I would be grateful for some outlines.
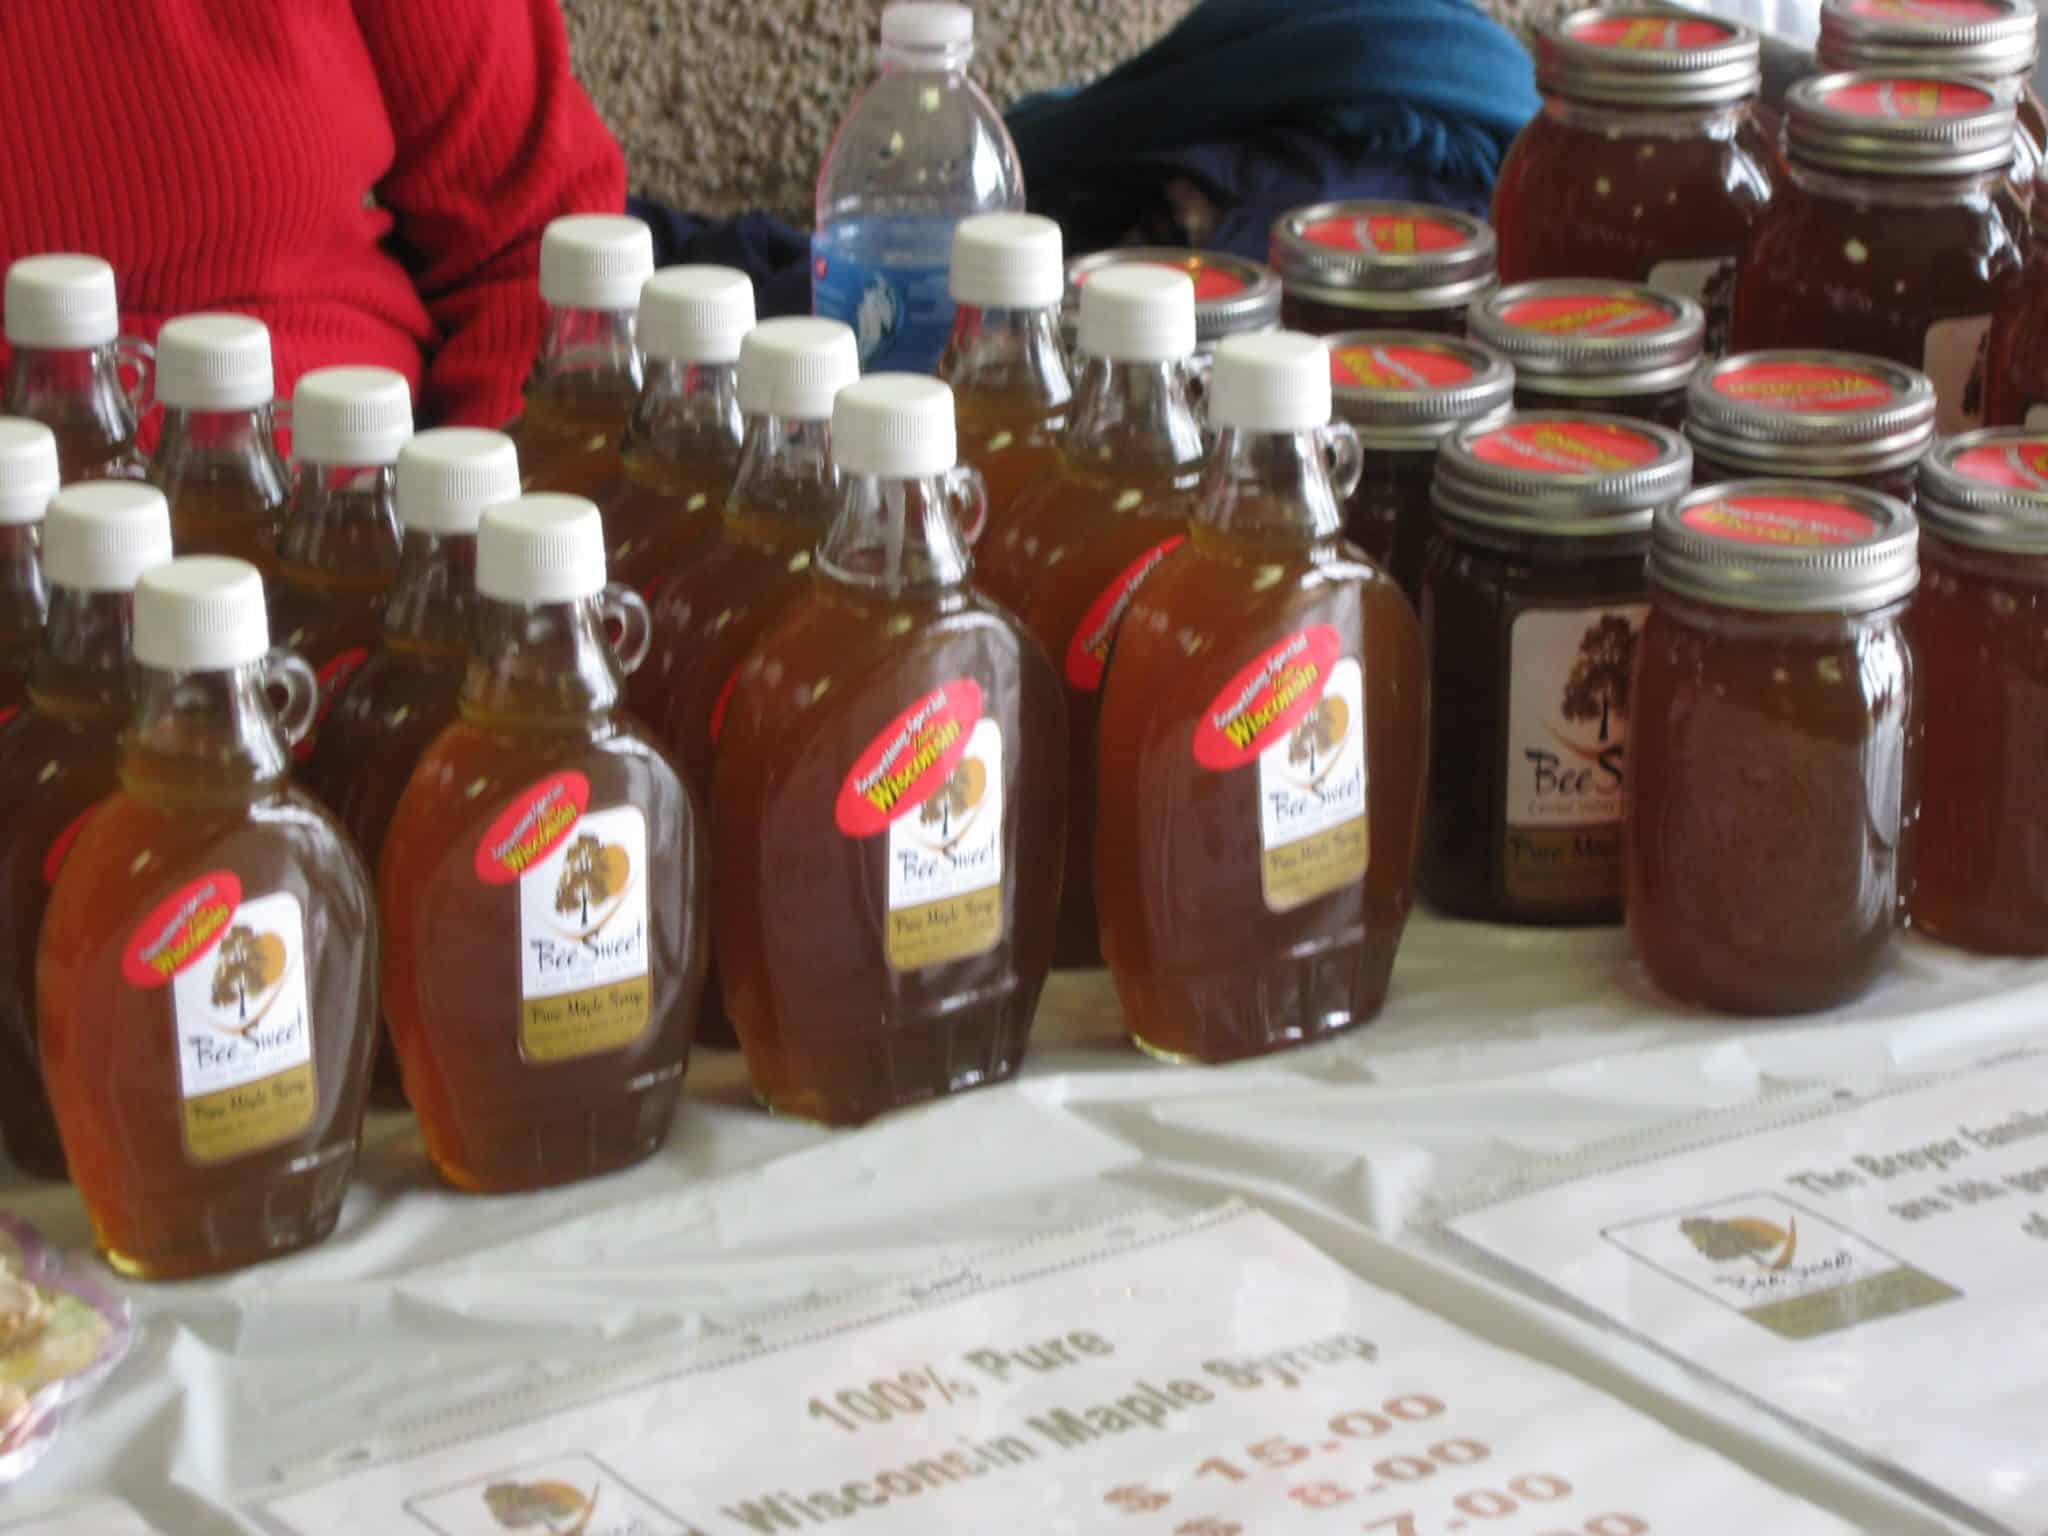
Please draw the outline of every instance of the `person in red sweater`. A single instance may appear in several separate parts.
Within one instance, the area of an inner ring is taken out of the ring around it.
[[[421,424],[503,425],[519,413],[522,386],[539,344],[538,253],[544,226],[558,214],[620,211],[625,193],[624,157],[572,73],[559,0],[11,0],[0,4],[0,99],[8,104],[0,145],[0,263],[53,250],[99,254],[116,269],[125,330],[151,338],[165,319],[204,308],[246,311],[271,326],[281,398],[301,372],[332,364],[386,365],[412,380]]]

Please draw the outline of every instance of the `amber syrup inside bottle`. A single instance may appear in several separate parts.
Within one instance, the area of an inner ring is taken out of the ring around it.
[[[309,760],[333,705],[380,638],[385,598],[399,567],[400,537],[394,505],[394,463],[412,429],[409,385],[400,374],[378,368],[331,368],[308,373],[294,393],[293,420],[297,476],[278,545],[279,569],[272,602],[272,625],[283,646],[312,664],[321,690],[314,729],[296,745],[297,760]]]
[[[957,468],[950,390],[933,379],[881,373],[840,391],[833,414],[833,449],[843,480],[841,509],[818,550],[811,593],[762,639],[743,664],[725,709],[716,766],[717,943],[727,1009],[739,1033],[756,1093],[774,1111],[821,1123],[855,1123],[900,1106],[1004,1079],[1016,1072],[1051,959],[1065,804],[1065,727],[1057,677],[1039,647],[1010,617],[967,585],[969,561],[956,512],[978,522],[983,497],[978,474]]]
[[[1409,907],[1423,795],[1427,700],[1421,629],[1403,593],[1341,536],[1341,502],[1359,472],[1356,438],[1345,424],[1331,424],[1328,349],[1312,338],[1282,333],[1229,339],[1218,351],[1209,408],[1221,435],[1206,471],[1188,540],[1145,581],[1120,628],[1102,699],[1096,867],[1104,946],[1132,1036],[1146,1050],[1169,1059],[1218,1063],[1312,1041],[1367,1021],[1380,1009]]]
[[[1101,271],[1082,290],[1081,381],[1053,467],[1015,506],[1006,525],[980,545],[976,584],[1016,615],[1052,658],[1064,684],[1069,728],[1067,852],[1055,956],[1060,966],[1101,964],[1094,861],[1096,756],[1102,681],[1119,624],[1142,583],[1184,539],[1205,449],[1194,402],[1195,290],[1184,272],[1134,264]]]
[[[677,570],[713,536],[742,458],[743,421],[735,371],[743,336],[754,326],[752,283],[742,272],[715,266],[685,266],[661,270],[644,286],[637,335],[646,357],[646,382],[629,418],[622,447],[623,473],[597,497],[605,523],[608,565],[611,576],[652,601],[663,579]]]
[[[938,376],[953,387],[961,461],[979,471],[988,490],[988,532],[1002,531],[1020,497],[1057,466],[1059,436],[1074,389],[1060,337],[1058,317],[1064,282],[1060,226],[1036,215],[1001,213],[967,218],[955,231],[949,282],[957,312],[948,345],[938,365]]]
[[[813,552],[839,510],[839,477],[831,455],[830,415],[834,396],[858,377],[858,347],[852,330],[837,321],[793,318],[767,321],[749,333],[741,349],[738,389],[749,420],[741,469],[716,535],[661,590],[653,610],[654,641],[647,661],[630,680],[629,696],[636,714],[651,725],[698,795],[709,796],[724,705],[740,664],[762,635],[810,590]],[[714,951],[698,1031],[699,1042],[727,1047],[738,1043],[725,1012]]]
[[[46,426],[22,419],[0,417],[0,727],[27,703],[29,677],[40,645],[49,599],[41,554],[42,526],[46,508],[58,487],[58,455],[54,436]]]
[[[526,388],[522,416],[511,426],[527,490],[597,497],[618,480],[623,470],[620,446],[642,391],[643,367],[636,345],[636,323],[641,287],[653,273],[652,234],[639,220],[618,216],[578,215],[553,220],[543,238],[540,286],[546,314],[543,344]]]
[[[396,577],[384,608],[379,642],[333,703],[313,754],[301,769],[303,782],[342,822],[373,872],[379,869],[390,824],[413,772],[429,746],[458,717],[458,700],[473,644],[477,523],[484,509],[519,497],[517,456],[510,439],[496,432],[442,428],[417,435],[400,451],[396,472],[396,509],[403,533]],[[381,1032],[373,1067],[372,1098],[384,1104],[402,1101],[401,1071],[387,1029]]]
[[[0,1078],[0,1129],[14,1165],[40,1177],[63,1178],[66,1162],[42,1078],[36,1035],[35,957],[51,888],[91,808],[116,789],[118,735],[132,713],[130,674],[133,588],[138,575],[172,556],[168,515],[161,495],[145,485],[75,486],[53,502],[46,524],[46,566],[52,589],[49,620],[31,673],[29,707],[0,731],[0,799],[13,808],[0,835]]]
[[[63,254],[26,257],[8,268],[4,318],[12,353],[5,385],[6,411],[43,422],[56,436],[63,482],[144,476],[147,462],[137,442],[140,401],[146,390],[153,349],[141,342],[121,338],[114,272],[104,260],[88,256]],[[133,381],[123,381],[123,367],[133,370]]]
[[[421,758],[386,835],[380,873],[385,929],[385,1013],[431,1161],[454,1186],[496,1193],[555,1185],[612,1171],[652,1155],[665,1139],[682,1085],[704,975],[706,867],[699,810],[674,768],[622,706],[625,674],[645,656],[649,616],[639,595],[605,580],[602,520],[592,503],[542,494],[485,511],[478,531],[476,642],[459,698],[459,715]]]
[[[371,885],[357,853],[326,811],[289,783],[290,740],[311,725],[317,688],[303,660],[269,648],[261,579],[245,562],[198,556],[165,563],[142,575],[135,598],[136,708],[120,748],[119,790],[92,811],[57,874],[39,948],[39,1033],[44,1072],[69,1167],[107,1260],[124,1275],[165,1279],[228,1270],[313,1244],[333,1230],[356,1157],[374,1035],[376,931]]]
[[[262,323],[240,315],[208,314],[176,318],[165,325],[158,338],[157,394],[164,407],[161,435],[150,474],[169,502],[174,541],[180,553],[225,556],[251,563],[272,584],[278,573],[277,547],[292,480],[274,436],[280,410],[274,404],[270,336]]]

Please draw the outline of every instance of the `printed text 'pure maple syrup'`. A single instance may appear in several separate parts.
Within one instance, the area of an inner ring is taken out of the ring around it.
[[[56,878],[39,951],[39,1025],[45,1075],[69,1167],[108,1261],[125,1274],[161,1279],[229,1269],[315,1243],[333,1229],[355,1160],[374,1035],[376,941],[371,886],[359,858],[326,811],[289,784],[290,741],[310,726],[317,692],[310,668],[289,653],[270,651],[261,579],[250,565],[216,557],[189,557],[155,567],[139,579],[133,627],[140,695],[120,752],[120,789],[90,816]],[[281,716],[269,702],[272,689],[287,696]]]

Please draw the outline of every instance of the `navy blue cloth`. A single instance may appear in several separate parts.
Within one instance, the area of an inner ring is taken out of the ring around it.
[[[748,212],[728,220],[716,220],[676,210],[637,196],[629,196],[626,211],[648,223],[653,231],[657,266],[705,262],[744,270],[755,282],[757,315],[761,318],[810,314],[809,233],[781,219],[759,212]]]

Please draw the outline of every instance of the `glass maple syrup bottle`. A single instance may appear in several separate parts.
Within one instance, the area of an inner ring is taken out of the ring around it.
[[[1065,688],[1069,726],[1067,854],[1055,956],[1062,967],[1101,964],[1094,872],[1095,778],[1100,692],[1117,627],[1142,582],[1184,541],[1205,449],[1192,392],[1197,335],[1195,288],[1184,273],[1159,267],[1131,265],[1105,268],[1080,290],[1082,378],[1054,467],[1018,504],[1002,532],[983,540],[976,584],[1016,615],[1054,660]]]
[[[1052,220],[1030,214],[996,213],[967,218],[955,230],[948,283],[956,308],[953,330],[936,372],[954,391],[961,460],[982,474],[990,507],[984,537],[1004,526],[1019,497],[1052,469],[1057,459],[1057,438],[1073,389],[1059,332],[1059,310],[1065,282],[1061,229]]]
[[[0,798],[14,808],[0,834],[0,1019],[0,1131],[14,1165],[39,1177],[64,1177],[64,1155],[43,1083],[37,1047],[35,980],[36,952],[50,890],[90,810],[117,787],[118,734],[132,712],[130,673],[133,589],[140,574],[172,558],[168,511],[159,491],[136,484],[90,483],[66,489],[52,501],[45,526],[45,566],[51,588],[51,615],[31,674],[31,706],[0,734]]]
[[[270,583],[278,572],[277,545],[292,479],[275,441],[274,379],[270,333],[260,321],[236,314],[200,314],[176,318],[163,325],[157,340],[156,394],[164,409],[161,435],[150,474],[169,502],[175,543],[181,554],[209,554],[238,558],[255,566]]]
[[[740,664],[763,634],[810,590],[813,552],[839,509],[839,475],[832,460],[830,421],[835,396],[859,377],[858,344],[852,329],[831,319],[790,318],[766,321],[747,334],[739,360],[739,395],[748,423],[742,466],[717,534],[663,589],[653,612],[654,640],[648,661],[633,676],[628,693],[636,714],[650,724],[699,796],[709,796],[724,704]],[[730,1047],[738,1042],[725,1012],[713,954],[698,1031],[700,1043]]]
[[[498,1193],[560,1184],[615,1170],[649,1157],[664,1141],[681,1088],[704,975],[706,870],[701,816],[693,796],[644,730],[622,710],[624,676],[646,655],[649,613],[637,593],[606,581],[603,523],[595,506],[579,498],[533,494],[483,512],[477,541],[475,645],[459,699],[460,716],[427,750],[402,797],[385,839],[380,875],[385,929],[384,1004],[406,1086],[436,1169],[457,1188]]]
[[[286,651],[271,651],[261,578],[244,561],[190,556],[143,573],[134,598],[135,711],[121,741],[118,791],[93,810],[63,863],[49,900],[38,957],[40,1054],[67,1161],[106,1260],[125,1276],[164,1279],[228,1270],[313,1244],[333,1230],[357,1153],[375,1019],[375,912],[367,870],[330,815],[289,783],[290,741],[311,725],[317,691],[310,667]]]
[[[715,850],[719,879],[716,937],[727,1008],[741,1038],[756,1093],[775,1112],[829,1124],[856,1123],[901,1106],[1008,1078],[1017,1070],[1052,954],[1066,798],[1065,727],[1057,677],[1038,645],[1006,614],[967,586],[969,560],[956,513],[978,523],[984,498],[977,472],[957,467],[951,391],[934,378],[878,373],[839,392],[832,417],[833,454],[843,479],[841,509],[817,551],[813,592],[765,636],[743,665],[726,708],[717,752]]]
[[[621,444],[642,389],[642,361],[636,346],[636,320],[642,287],[655,270],[651,230],[639,220],[618,215],[573,215],[551,221],[543,237],[539,283],[546,314],[544,340],[526,387],[523,414],[511,427],[528,489],[594,496],[616,481],[622,471]]]
[[[1349,426],[1332,422],[1328,347],[1296,332],[1232,339],[1219,348],[1208,407],[1219,434],[1185,545],[1148,578],[1123,618],[1102,699],[1096,869],[1103,941],[1132,1037],[1147,1051],[1171,1060],[1222,1062],[1312,1041],[1368,1021],[1380,1009],[1411,900],[1422,807],[1428,706],[1422,629],[1400,588],[1341,538],[1342,501],[1359,473],[1359,451]]]
[[[137,442],[140,401],[146,392],[153,349],[142,342],[120,338],[115,273],[107,262],[88,255],[52,254],[22,258],[7,268],[4,296],[4,327],[12,354],[5,389],[5,407],[10,413],[42,421],[56,433],[62,477],[66,484],[89,479],[144,477],[147,462]],[[124,365],[135,370],[133,385],[122,382]]]
[[[47,616],[48,593],[41,555],[42,526],[48,505],[59,486],[59,461],[56,440],[48,427],[28,420],[0,417],[0,727],[27,703],[29,677]]]
[[[717,530],[719,515],[739,467],[744,427],[735,371],[742,341],[755,321],[753,286],[745,273],[719,266],[680,266],[659,270],[642,288],[637,337],[646,359],[646,382],[627,425],[622,447],[623,474],[597,498],[606,526],[608,572],[652,602],[661,581]]]
[[[340,820],[373,871],[379,868],[389,826],[415,768],[429,746],[458,717],[458,699],[471,650],[478,522],[485,509],[518,499],[520,492],[517,454],[509,437],[497,432],[449,427],[419,433],[399,450],[395,474],[395,509],[403,533],[397,573],[382,613],[382,632],[375,647],[334,701],[314,752],[302,768],[302,781]],[[387,1031],[380,1031],[372,1078],[372,1097],[385,1104],[403,1100],[398,1062]]]
[[[303,376],[294,390],[292,416],[296,478],[278,547],[279,570],[272,597],[272,627],[283,645],[313,665],[321,693],[314,727],[295,747],[298,761],[309,759],[330,709],[381,634],[383,602],[399,566],[400,538],[394,504],[394,464],[412,429],[410,386],[402,375],[388,369],[343,367],[317,370]]]

